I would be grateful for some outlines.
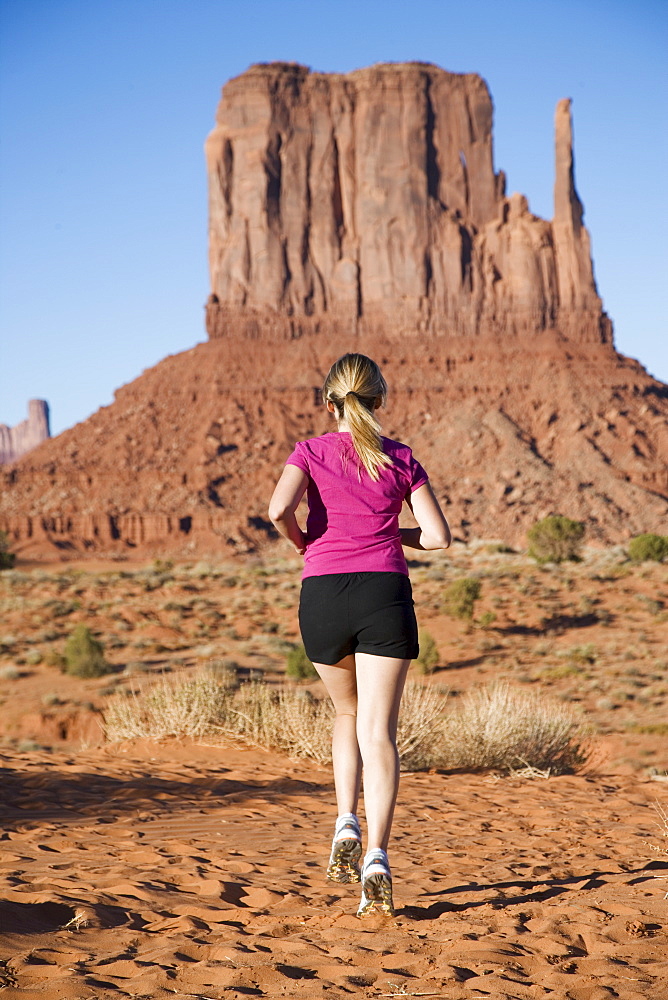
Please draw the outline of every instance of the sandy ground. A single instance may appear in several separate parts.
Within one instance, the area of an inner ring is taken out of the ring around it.
[[[395,879],[396,919],[357,919],[358,888],[327,883],[324,872],[335,813],[330,770],[258,750],[203,746],[179,739],[156,744],[128,743],[76,753],[2,752],[4,806],[0,906],[5,997],[40,998],[200,997],[353,997],[542,998],[582,1000],[668,996],[668,882],[668,857],[651,852],[662,840],[653,803],[668,803],[668,785],[627,771],[527,780],[466,774],[415,773],[403,775],[391,854]]]
[[[668,809],[668,567],[629,564],[620,549],[589,551],[581,563],[539,568],[524,556],[484,544],[455,547],[447,558],[417,560],[411,569],[421,625],[435,637],[441,653],[437,669],[421,681],[447,690],[454,708],[469,688],[500,678],[565,702],[590,726],[597,748],[588,774],[528,779],[480,774],[404,774],[391,848],[397,916],[383,923],[356,918],[359,888],[328,884],[324,876],[335,813],[330,769],[262,750],[199,745],[189,740],[105,744],[101,722],[108,699],[138,693],[164,671],[185,672],[232,660],[242,681],[260,675],[270,684],[283,683],[286,651],[297,640],[298,561],[280,556],[217,565],[121,564],[22,565],[0,576],[0,773],[3,805],[0,866],[0,987],[3,997],[89,1000],[93,998],[418,997],[581,1000],[668,996],[668,839],[655,808]],[[87,681],[61,673],[51,662],[77,623],[88,623],[103,642],[113,673]],[[443,589],[461,575],[475,575],[483,584],[474,622],[456,621],[444,613]],[[304,686],[317,696],[324,693],[315,681]]]

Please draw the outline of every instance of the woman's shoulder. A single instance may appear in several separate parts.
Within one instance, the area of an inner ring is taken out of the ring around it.
[[[326,447],[331,444],[334,440],[339,438],[340,435],[330,432],[328,432],[317,436],[300,440],[296,444],[302,445],[311,448]]]
[[[408,458],[412,455],[412,450],[410,446],[402,442],[382,436],[383,448],[384,452],[393,458],[394,456]]]
[[[341,442],[339,441],[340,435],[330,432],[317,436],[301,440],[295,443],[295,451],[302,452],[321,457],[328,453]]]

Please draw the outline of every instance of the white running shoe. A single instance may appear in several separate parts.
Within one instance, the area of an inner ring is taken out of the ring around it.
[[[344,814],[337,819],[330,858],[327,869],[327,878],[340,884],[356,883],[360,881],[360,860],[362,852],[361,841],[361,833],[357,817],[353,814]]]
[[[366,854],[362,870],[362,894],[357,916],[362,917],[375,913],[394,916],[394,910],[392,894],[392,877],[386,852],[381,849],[375,849]]]

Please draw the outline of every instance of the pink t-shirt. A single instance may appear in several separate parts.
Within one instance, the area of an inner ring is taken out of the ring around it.
[[[392,460],[392,466],[380,468],[380,479],[375,483],[359,462],[349,432],[332,432],[297,443],[286,464],[295,465],[308,475],[307,497],[309,509],[306,528],[307,547],[305,552],[303,577],[350,572],[398,572],[409,575],[401,543],[398,521],[403,502],[416,489],[428,481],[428,476],[407,445],[382,437],[383,450]]]

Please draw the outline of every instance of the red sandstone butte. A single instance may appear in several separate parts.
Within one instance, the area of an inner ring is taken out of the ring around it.
[[[341,330],[411,337],[531,336],[552,329],[580,342],[611,342],[611,331],[594,283],[588,235],[582,223],[582,206],[574,188],[570,101],[561,101],[557,107],[555,213],[551,224],[531,214],[524,196],[505,197],[505,176],[494,172],[492,150],[492,101],[485,82],[476,74],[453,74],[424,63],[374,66],[345,75],[312,73],[302,65],[258,65],[225,86],[215,126],[206,143],[209,184],[211,297],[208,310],[209,336],[272,333],[289,338],[311,331]]]
[[[166,359],[117,391],[115,402],[3,470],[0,521],[20,555],[170,552],[182,556],[245,551],[266,543],[272,534],[266,518],[267,496],[293,443],[330,426],[316,393],[332,360],[348,349],[361,350],[381,361],[392,390],[383,420],[384,433],[407,440],[427,468],[458,537],[497,537],[520,545],[530,524],[550,512],[585,520],[591,541],[619,542],[640,531],[664,531],[668,513],[668,388],[614,349],[610,323],[596,288],[582,205],[575,189],[570,101],[560,101],[555,115],[555,215],[550,222],[533,216],[523,195],[506,196],[504,177],[493,166],[491,97],[483,80],[474,74],[458,75],[424,63],[381,65],[344,75],[312,73],[300,65],[278,63],[255,66],[225,86],[215,127],[206,143],[209,188],[211,293],[207,306],[208,342]]]

